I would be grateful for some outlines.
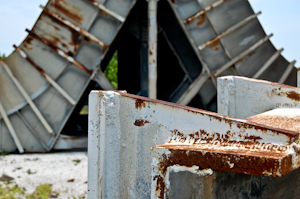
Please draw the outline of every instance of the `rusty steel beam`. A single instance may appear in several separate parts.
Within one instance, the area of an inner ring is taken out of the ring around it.
[[[62,57],[66,59],[70,62],[90,75],[92,75],[93,71],[88,69],[83,65],[77,61],[71,56],[66,53],[57,47],[52,43],[45,39],[39,36],[33,32],[27,29],[26,28],[26,32],[28,32],[30,36],[31,36],[36,39],[40,41],[51,48],[52,49],[58,54]]]
[[[90,116],[89,127],[89,152],[89,174],[88,186],[90,198],[96,198],[105,195],[109,198],[150,198],[150,186],[152,182],[152,190],[156,190],[157,194],[153,193],[156,198],[163,198],[167,190],[166,178],[169,167],[178,166],[189,168],[196,166],[200,169],[207,169],[212,171],[225,171],[249,174],[280,177],[294,170],[300,166],[299,156],[300,148],[300,129],[283,128],[282,126],[271,126],[252,118],[246,119],[238,119],[211,112],[158,100],[112,91],[94,91],[90,94],[89,111]],[[291,126],[300,122],[300,114],[294,110],[293,115],[295,119]],[[134,193],[126,188],[130,186]],[[271,114],[278,118],[278,113]],[[151,163],[151,147],[153,158]],[[260,119],[267,116],[259,115]]]
[[[28,56],[23,50],[15,45],[13,45],[13,46],[19,54],[31,64],[40,74],[44,76],[47,81],[66,99],[73,105],[77,104],[76,103],[76,101],[62,88],[47,74],[44,70],[40,67],[30,58]]]
[[[234,31],[242,26],[246,24],[252,20],[257,18],[257,16],[261,14],[261,12],[257,12],[259,13],[256,13],[250,16],[236,24],[226,30],[212,39],[199,46],[198,45],[199,50],[203,50],[206,47],[219,40],[226,35]]]
[[[184,20],[185,25],[186,24],[191,22],[196,18],[204,14],[210,10],[211,10],[216,7],[220,5],[226,1],[227,0],[220,0],[207,7],[204,9],[200,11],[194,15]]]
[[[53,17],[67,26],[78,32],[83,35],[100,45],[104,47],[104,48],[108,48],[110,46],[93,35],[89,33],[81,28],[72,23],[51,10],[41,5],[40,4],[40,9],[41,7],[44,11],[44,12]]]
[[[113,17],[119,21],[123,23],[125,20],[125,18],[116,13],[111,10],[107,8],[103,5],[93,0],[86,0],[92,3],[93,5],[97,7],[101,10],[102,10]]]

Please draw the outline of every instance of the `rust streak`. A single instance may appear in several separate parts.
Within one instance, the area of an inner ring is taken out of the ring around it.
[[[156,196],[158,196],[158,198],[163,199],[164,197],[166,187],[165,186],[164,180],[161,176],[157,175],[153,178],[153,182],[155,179],[157,183],[156,188]]]
[[[138,109],[142,109],[144,107],[145,109],[146,105],[144,101],[145,100],[137,99],[136,98],[135,104],[135,108]]]
[[[198,26],[203,24],[205,21],[205,16],[203,15],[201,15],[197,18],[198,20],[197,24]]]
[[[179,165],[189,167],[195,166],[199,166],[199,170],[211,168],[213,170],[222,171],[226,171],[249,174],[260,175],[266,175],[271,176],[278,177],[286,174],[292,170],[292,156],[284,154],[285,155],[275,154],[272,152],[250,152],[246,155],[238,152],[228,151],[221,152],[212,150],[211,151],[207,150],[203,151],[194,149],[191,147],[179,145],[173,146],[160,145],[154,148],[167,148],[171,151],[169,155],[163,154],[158,164],[159,168],[163,175],[165,175],[168,167],[175,165]]]
[[[136,121],[135,119],[134,125],[137,126],[143,126],[147,123],[151,123],[149,121],[141,119],[137,119]]]
[[[51,10],[48,9],[42,6],[40,6],[44,11],[52,17],[58,20],[62,23],[66,25],[76,31],[85,36],[90,38],[92,40],[105,48],[107,48],[109,47],[108,44],[104,43],[104,42],[97,38],[93,35],[92,35],[86,31],[82,29],[76,25],[67,20]]]
[[[27,55],[26,57],[24,57],[27,61],[31,63],[34,68],[36,68],[36,70],[38,70],[45,78],[46,76],[46,75],[45,71],[41,68],[34,62],[32,61],[34,60],[30,59]],[[19,52],[22,56],[23,53],[22,53],[20,48],[19,48],[15,45],[12,46],[17,50],[18,54]]]
[[[68,54],[66,53],[65,53],[60,49],[47,40],[37,35],[31,31],[30,32],[27,28],[26,30],[29,34],[29,35],[38,40],[42,42],[46,45],[50,47],[52,49],[58,53],[56,54],[58,54],[66,59],[71,62],[78,67],[89,74],[92,75],[93,71],[88,69],[77,61],[71,56],[69,55],[73,53]],[[63,53],[60,53],[61,52]]]
[[[287,97],[291,99],[296,101],[300,101],[300,94],[294,91],[288,91],[290,92],[286,92]]]
[[[220,41],[218,39],[216,40],[213,39],[208,42],[212,41],[213,42],[208,45],[211,49],[215,51],[219,50],[218,45],[219,47]]]
[[[71,6],[67,4],[64,0],[55,0],[54,5],[52,2],[52,6],[57,10],[65,15],[74,21],[80,24],[82,24],[83,16],[84,15],[80,14],[81,10],[79,7],[72,5]]]

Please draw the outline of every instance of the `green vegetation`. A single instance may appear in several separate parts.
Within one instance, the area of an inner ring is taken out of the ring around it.
[[[31,169],[29,169],[26,171],[29,175],[34,174],[38,173],[36,172],[32,172]]]
[[[74,163],[78,164],[82,161],[79,159],[75,159],[71,161],[76,162]]]
[[[16,185],[12,186],[12,187],[8,185],[2,186],[4,185],[0,184],[0,199],[16,199],[20,197],[18,196],[23,196],[25,193],[25,188],[21,188]]]
[[[9,154],[10,153],[6,151],[2,151],[1,154],[3,156],[5,156]]]
[[[116,51],[113,56],[108,65],[105,71],[104,72],[105,75],[111,83],[117,90],[118,88],[118,52]]]
[[[6,57],[5,53],[2,54],[0,51],[0,57],[3,59],[7,58]]]
[[[51,185],[46,183],[44,184],[42,184],[36,187],[36,189],[34,193],[27,195],[27,199],[48,199],[53,197],[57,197],[59,194],[57,192],[53,192],[52,189]]]

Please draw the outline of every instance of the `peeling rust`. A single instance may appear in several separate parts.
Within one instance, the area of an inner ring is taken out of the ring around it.
[[[135,108],[137,109],[141,109],[146,107],[146,105],[144,101],[140,99],[136,99],[135,104]]]
[[[154,175],[153,181],[157,180],[156,181],[157,185],[156,186],[156,195],[158,198],[163,199],[164,197],[166,187],[165,186],[164,180],[160,175],[156,175],[155,177]]]
[[[77,61],[72,57],[72,53],[71,52],[67,53],[64,52],[56,46],[52,44],[52,43],[45,39],[37,35],[33,32],[26,29],[26,30],[29,34],[31,36],[36,39],[40,41],[51,48],[52,49],[58,54],[66,59],[71,62],[79,68],[86,72],[90,75],[92,75],[93,71],[88,69]]]
[[[263,139],[258,136],[246,136],[244,137],[240,136],[241,140],[237,141],[232,138],[233,134],[229,133],[225,135],[221,135],[218,133],[214,133],[210,135],[203,130],[200,130],[201,134],[197,132],[193,134],[189,134],[188,137],[181,133],[176,129],[170,132],[175,136],[167,142],[173,144],[180,143],[189,144],[193,144],[194,147],[198,148],[207,149],[212,148],[219,147],[220,150],[228,150],[221,147],[228,147],[235,148],[238,150],[250,149],[254,151],[266,151],[273,152],[271,151],[278,152],[283,152],[287,151],[289,147],[285,145],[279,145],[267,143],[259,143],[257,140]]]
[[[300,94],[294,91],[288,91],[290,92],[286,92],[287,97],[291,99],[296,101],[300,101]]]
[[[265,175],[270,176],[279,177],[286,174],[290,172],[292,168],[292,156],[284,154],[271,152],[251,152],[243,153],[239,151],[229,150],[220,152],[215,150],[205,150],[196,149],[192,146],[172,145],[161,145],[153,148],[159,149],[160,148],[166,148],[170,150],[170,155],[162,154],[158,164],[160,170],[163,175],[166,175],[167,168],[174,165],[187,166],[185,167],[199,166],[199,170],[211,168],[213,170],[222,171],[226,171],[249,174],[260,175]]]
[[[47,76],[44,74],[46,74],[44,70],[38,66],[35,62],[26,55],[25,57],[21,55],[23,54],[23,53],[20,48],[19,48],[15,45],[13,45],[13,46],[19,54],[23,57],[30,63],[31,63],[32,66],[38,70],[43,76]]]
[[[107,17],[109,15],[107,13],[102,10],[100,10],[99,12],[99,16],[100,15]]]
[[[205,21],[205,16],[203,15],[199,15],[201,16],[197,17],[198,20],[197,25],[199,26],[203,24],[206,20]]]
[[[25,41],[24,43],[23,41],[23,47],[29,50],[32,50],[34,48],[30,47],[32,45],[31,41],[32,43],[32,38],[28,37],[27,37]]]
[[[213,42],[209,44],[208,47],[209,47],[213,50],[215,51],[219,50],[219,47],[218,46],[220,45],[220,41],[218,40],[214,40],[216,41],[211,41]]]
[[[143,126],[147,123],[151,123],[149,121],[141,119],[137,119],[136,121],[135,119],[134,125],[137,126]]]
[[[67,20],[51,10],[42,6],[40,6],[45,12],[46,13],[52,17],[59,21],[70,28],[83,35],[87,37],[97,43],[105,48],[107,48],[110,46],[93,35],[82,29],[76,25]]]
[[[64,0],[55,0],[55,2],[51,4],[56,10],[62,13],[66,16],[73,20],[74,21],[80,24],[82,24],[83,16],[84,15],[80,14],[81,10],[79,7],[72,5],[67,4]]]
[[[218,6],[227,0],[223,0],[218,2],[217,2],[200,11],[188,18],[184,20],[184,23],[187,24],[191,23],[193,20],[209,11]]]
[[[75,53],[79,46],[81,42],[81,34],[76,31],[70,27],[68,26],[67,26],[59,20],[55,18],[50,16],[50,17],[44,13],[42,13],[41,18],[44,17],[45,17],[51,20],[54,23],[48,23],[48,25],[54,27],[57,31],[55,35],[54,35],[49,32],[41,34],[40,36],[44,36],[50,42],[54,45],[57,46],[62,46],[70,52],[71,52],[68,45],[67,46],[65,42],[68,42],[68,44],[74,48],[72,51],[73,55]],[[70,31],[70,39],[69,43],[64,36],[59,34],[59,28],[53,24],[58,24],[62,25]]]

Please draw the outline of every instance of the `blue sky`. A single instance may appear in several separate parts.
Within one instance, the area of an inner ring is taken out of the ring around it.
[[[255,12],[262,11],[262,13],[259,17],[262,26],[267,34],[274,33],[274,35],[271,39],[272,42],[277,49],[284,48],[283,54],[288,61],[291,61],[295,59],[300,62],[300,0],[249,0]],[[9,55],[13,50],[12,44],[19,45],[27,35],[25,31],[26,28],[31,29],[41,12],[39,6],[40,4],[45,5],[48,0],[0,0],[0,21],[1,25],[0,34],[0,52]],[[299,63],[295,64],[299,66]]]

